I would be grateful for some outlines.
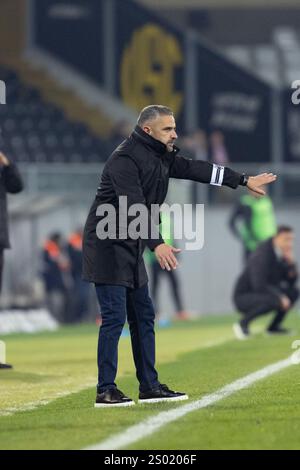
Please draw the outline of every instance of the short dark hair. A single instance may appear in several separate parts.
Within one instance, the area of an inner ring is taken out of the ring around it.
[[[278,226],[277,231],[277,235],[279,235],[283,233],[289,233],[294,232],[294,229],[292,227],[285,225],[280,225],[282,226]]]
[[[168,107],[167,106],[159,105],[152,105],[145,107],[141,112],[136,123],[141,127],[146,123],[150,121],[152,121],[163,115],[172,116],[174,115],[173,111]]]

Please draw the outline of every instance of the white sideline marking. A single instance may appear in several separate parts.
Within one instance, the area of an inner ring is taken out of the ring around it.
[[[157,415],[130,427],[123,431],[100,443],[86,448],[85,450],[117,450],[129,446],[138,441],[152,434],[168,424],[181,418],[191,412],[206,408],[224,399],[229,397],[237,392],[245,389],[256,383],[293,365],[291,358],[287,359],[266,367],[234,382],[217,391],[198,400],[182,406],[166,411],[157,414]]]

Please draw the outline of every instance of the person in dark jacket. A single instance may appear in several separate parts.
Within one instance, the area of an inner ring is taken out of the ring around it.
[[[175,255],[179,250],[166,244],[160,234],[158,217],[153,215],[153,204],[159,206],[165,201],[170,178],[185,179],[220,186],[224,185],[233,188],[244,185],[263,195],[261,186],[275,181],[276,177],[272,174],[265,174],[254,177],[248,177],[221,166],[202,161],[197,161],[178,156],[179,150],[175,145],[177,137],[175,120],[171,110],[165,106],[153,105],[142,110],[135,128],[132,133],[112,154],[105,165],[95,200],[91,208],[85,225],[83,247],[83,278],[95,284],[102,317],[102,324],[99,335],[98,358],[99,374],[95,407],[120,406],[129,406],[135,403],[119,391],[115,383],[118,358],[118,342],[127,316],[131,337],[134,360],[138,379],[140,385],[139,402],[143,403],[187,399],[187,394],[173,391],[159,382],[155,364],[154,308],[148,292],[148,280],[143,259],[143,251],[146,246],[154,252],[162,269],[176,269],[178,264]],[[123,199],[126,199],[128,208],[134,208],[137,203],[143,208],[141,225],[146,233],[141,237],[131,235],[129,224],[135,219],[125,209]],[[115,224],[116,217],[120,223]],[[115,218],[111,206],[115,211]]]
[[[299,291],[296,285],[298,274],[293,252],[294,234],[292,228],[284,226],[278,228],[276,236],[268,240],[259,246],[257,250],[251,255],[244,271],[237,281],[234,293],[234,302],[238,310],[242,313],[243,317],[240,323],[234,325],[234,330],[238,339],[246,339],[250,336],[249,326],[255,319],[272,311],[276,312],[275,316],[268,328],[269,334],[287,334],[289,331],[281,327],[282,322],[299,297]]]
[[[4,264],[4,250],[10,248],[8,225],[7,198],[7,193],[15,194],[20,193],[23,189],[23,184],[22,179],[16,166],[8,160],[8,159],[4,154],[0,152],[0,293],[1,295],[2,280],[2,276]],[[10,365],[0,363],[0,369],[11,368]]]

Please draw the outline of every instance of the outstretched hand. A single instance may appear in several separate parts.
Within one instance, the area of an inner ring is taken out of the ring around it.
[[[248,183],[247,186],[250,190],[262,196],[266,195],[266,193],[264,189],[263,190],[263,186],[267,185],[276,181],[277,177],[278,176],[271,173],[264,173],[253,177],[249,177]]]

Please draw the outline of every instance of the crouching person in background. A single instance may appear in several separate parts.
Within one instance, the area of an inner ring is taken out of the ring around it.
[[[249,326],[255,319],[272,311],[275,311],[275,316],[268,328],[268,333],[273,334],[288,334],[291,332],[281,327],[283,321],[299,297],[299,291],[296,285],[298,274],[293,252],[294,240],[294,233],[292,228],[286,226],[282,226],[278,228],[276,236],[261,244],[248,260],[245,270],[239,278],[236,285],[234,295],[234,302],[236,307],[243,317],[239,324],[234,325],[234,330],[238,339],[246,339],[250,336]]]

